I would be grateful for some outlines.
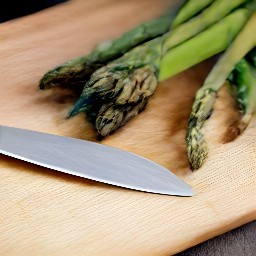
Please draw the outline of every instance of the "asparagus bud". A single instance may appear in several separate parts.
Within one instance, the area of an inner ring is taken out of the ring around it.
[[[157,80],[154,69],[150,66],[146,66],[135,70],[135,72],[130,74],[129,78],[119,81],[124,84],[121,92],[111,103],[105,104],[102,106],[97,117],[95,125],[97,130],[102,136],[106,136],[118,128],[123,125],[138,114],[146,105],[149,97],[153,94],[156,88],[157,84]]]
[[[97,130],[102,136],[106,136],[117,129],[118,128],[122,126],[131,119],[137,115],[141,111],[142,111],[145,106],[147,102],[147,99],[143,99],[142,101],[138,102],[134,105],[135,104],[127,104],[122,106],[110,104],[106,104],[102,106],[98,114],[96,119],[95,126]]]
[[[154,92],[156,88],[157,84],[157,79],[155,74],[155,70],[149,66],[145,66],[135,70],[135,72],[129,74],[129,76],[122,80],[117,81],[122,84],[123,84],[122,89],[120,94],[112,100],[112,102],[103,105],[99,111],[96,120],[95,125],[97,130],[102,136],[106,136],[118,128],[123,125],[138,114],[146,105],[148,99]]]
[[[150,66],[144,66],[144,67],[137,69],[131,74],[123,81],[123,87],[121,93],[120,93],[115,101],[115,104],[119,105],[123,105],[127,103],[135,103],[141,99],[146,98],[152,95],[156,89],[157,85],[157,78],[155,72],[155,70]]]
[[[213,109],[217,94],[214,90],[209,89],[207,90],[203,90],[198,92],[194,103],[188,123],[188,128],[186,138],[188,158],[191,165],[191,169],[194,170],[198,169],[204,162],[208,155],[208,149],[207,144],[204,138],[203,131],[203,127],[205,122],[210,116],[213,110]]]
[[[118,101],[120,105],[122,101],[125,101],[124,97],[129,95],[127,87],[132,86],[133,81],[135,81],[135,89],[131,91],[131,96],[127,102],[136,102],[144,95],[142,94],[148,95],[155,90],[156,84],[157,83],[151,82],[156,80],[156,74],[157,74],[155,66],[159,66],[161,47],[159,41],[162,38],[157,38],[147,43],[135,48],[131,51],[127,53],[120,58],[96,71],[91,77],[90,81],[87,82],[80,97],[69,114],[69,116],[73,116],[80,112],[88,109],[88,105],[92,104],[95,101],[110,101],[123,91],[124,85],[126,85],[126,89]],[[146,85],[142,88],[141,86],[144,82],[143,77],[145,77]]]
[[[71,60],[62,65],[57,67],[52,70],[48,71],[41,79],[39,83],[40,89],[49,89],[56,86],[71,88],[77,92],[81,92],[85,83],[90,77],[90,75],[97,69],[104,65],[100,62],[92,61],[92,55],[86,57],[82,57],[75,59]]]
[[[109,104],[107,105],[103,105],[100,110],[96,120],[96,128],[99,133],[103,136],[104,136],[108,135],[111,131],[115,130],[122,122],[123,116],[124,114],[123,109],[115,108],[113,105]]]
[[[118,105],[122,105],[126,104],[130,100],[132,95],[136,89],[136,80],[134,79],[129,78],[131,77],[127,77],[122,81],[119,82],[123,85],[123,87],[121,93],[118,95],[115,101],[116,104]]]
[[[91,78],[85,85],[79,99],[74,105],[70,112],[69,111],[68,117],[71,117],[83,111],[87,111],[92,104],[98,104],[98,101],[104,103],[105,99],[106,100],[112,99],[122,88],[122,79],[126,76],[125,72],[117,72],[113,73],[112,71],[108,69],[111,65],[100,68],[91,76]]]

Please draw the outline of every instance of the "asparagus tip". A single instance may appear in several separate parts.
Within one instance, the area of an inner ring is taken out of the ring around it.
[[[67,115],[66,118],[67,119],[68,119],[75,116],[76,115],[81,112],[85,112],[89,107],[91,103],[92,100],[89,98],[80,97],[80,99],[78,99],[78,100],[74,105]]]
[[[208,155],[208,149],[207,144],[204,138],[203,128],[206,120],[210,117],[212,112],[216,97],[216,92],[210,89],[200,90],[198,91],[195,101],[193,105],[191,115],[188,123],[188,127],[186,139],[188,157],[192,171],[200,168],[206,159]]]

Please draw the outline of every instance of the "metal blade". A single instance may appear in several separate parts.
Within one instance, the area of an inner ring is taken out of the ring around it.
[[[142,191],[169,195],[190,196],[194,194],[191,188],[184,182],[168,170],[161,166],[149,160],[132,153],[115,148],[92,142],[49,134],[5,126],[0,126],[0,153],[9,156],[55,170],[74,175],[109,184]]]

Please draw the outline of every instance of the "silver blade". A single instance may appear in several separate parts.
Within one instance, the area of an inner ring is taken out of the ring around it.
[[[168,170],[161,166],[149,160],[132,153],[111,147],[92,142],[44,133],[4,126],[0,126],[0,153],[9,156],[55,170],[74,175],[109,184],[142,191],[169,195],[190,196],[194,194],[191,188],[180,179]]]

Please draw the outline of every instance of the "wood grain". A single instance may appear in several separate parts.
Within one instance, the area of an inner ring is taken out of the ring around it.
[[[223,137],[236,121],[233,101],[225,87],[221,92],[212,119],[207,123],[206,132],[210,146],[210,156],[206,164],[198,172],[191,173],[187,162],[184,139],[187,121],[194,95],[212,66],[214,60],[209,60],[159,85],[156,93],[150,101],[145,111],[111,136],[100,142],[105,144],[128,150],[151,159],[170,169],[191,185],[198,194],[192,198],[184,198],[163,196],[138,192],[115,187],[59,173],[0,155],[0,196],[1,200],[0,223],[0,255],[7,255],[167,255],[171,255],[255,219],[256,213],[255,187],[256,183],[256,147],[255,126],[253,121],[244,134],[231,143],[222,144]],[[168,0],[155,1],[151,0],[131,1],[97,0],[92,1],[75,0],[27,17],[5,23],[0,25],[0,36],[1,40],[0,55],[1,84],[0,89],[1,110],[0,115],[1,124],[96,141],[97,135],[82,114],[70,120],[63,119],[75,99],[68,95],[55,90],[49,91],[38,91],[38,80],[50,68],[70,58],[89,52],[95,44],[103,40],[116,37],[128,29],[163,12],[170,4]]]

